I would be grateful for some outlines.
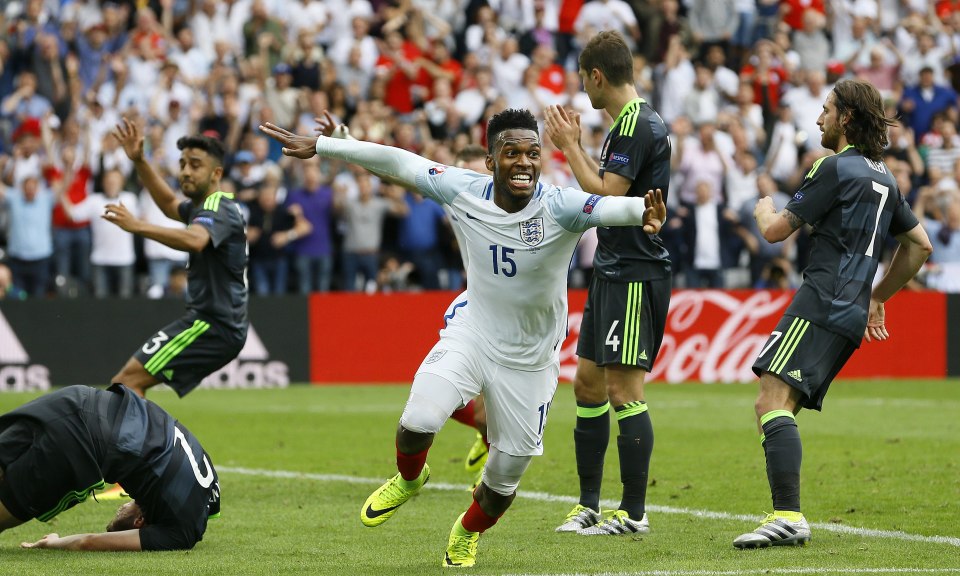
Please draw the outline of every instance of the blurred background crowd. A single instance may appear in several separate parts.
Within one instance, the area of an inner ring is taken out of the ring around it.
[[[183,297],[187,254],[133,236],[100,219],[105,204],[120,201],[149,221],[174,226],[154,206],[110,132],[123,116],[141,125],[150,162],[176,187],[179,136],[201,132],[224,141],[228,152],[222,189],[236,193],[248,213],[251,292],[261,295],[334,290],[383,291],[462,288],[466,281],[455,239],[443,210],[435,203],[346,164],[325,161],[291,162],[255,128],[265,121],[308,134],[326,109],[357,138],[405,148],[441,163],[475,166],[485,153],[485,120],[508,106],[527,108],[540,118],[546,105],[557,104],[581,113],[582,144],[596,159],[612,119],[592,108],[577,78],[578,48],[598,30],[618,29],[634,48],[637,90],[660,112],[674,139],[668,221],[662,234],[673,258],[676,287],[796,287],[809,235],[771,246],[760,237],[751,213],[759,196],[771,196],[780,210],[823,150],[816,121],[832,83],[847,76],[867,79],[880,90],[897,122],[884,159],[934,242],[934,256],[915,285],[960,292],[960,142],[957,93],[960,88],[960,0],[70,0],[6,0],[0,22],[0,298],[110,296]],[[545,137],[542,181],[564,186],[577,186],[562,156]],[[584,287],[590,278],[595,237],[586,234],[571,265],[570,286]]]

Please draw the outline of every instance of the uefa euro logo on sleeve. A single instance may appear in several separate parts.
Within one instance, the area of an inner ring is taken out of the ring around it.
[[[543,241],[544,235],[543,218],[539,217],[523,221],[519,223],[521,240],[526,244],[530,246],[536,246]]]
[[[437,165],[439,166],[434,166],[428,169],[428,174],[431,176],[437,176],[445,172],[445,167],[443,166]]]

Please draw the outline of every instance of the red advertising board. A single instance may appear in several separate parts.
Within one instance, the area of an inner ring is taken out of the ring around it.
[[[311,380],[316,383],[409,382],[421,361],[437,339],[446,308],[456,295],[447,291],[415,294],[366,295],[362,294],[317,294],[310,299]],[[673,293],[664,342],[652,376],[661,381],[737,382],[754,380],[751,365],[788,304],[793,293],[765,291],[680,290]],[[931,292],[903,292],[887,303],[887,326],[892,338],[884,342],[863,343],[840,375],[846,378],[896,377],[943,377],[946,373],[946,296]],[[570,333],[561,350],[561,379],[571,379],[576,365],[575,351],[586,292],[570,291]]]

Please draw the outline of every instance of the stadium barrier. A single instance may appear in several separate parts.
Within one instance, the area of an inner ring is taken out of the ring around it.
[[[79,384],[105,385],[142,343],[155,332],[185,313],[181,301],[134,299],[128,300],[54,299],[48,300],[5,301],[0,304],[0,391],[41,391],[57,385]],[[293,382],[305,382],[309,380],[307,304],[306,296],[251,299],[249,311],[251,326],[246,344],[238,358],[204,380],[201,386],[220,388],[284,387]]]
[[[239,358],[205,380],[202,386],[221,388],[284,387],[293,382],[313,382],[319,384],[408,383],[436,339],[454,292],[380,294],[328,293],[305,297],[251,298],[251,332]],[[170,300],[62,300],[3,301],[0,305],[0,391],[48,390],[51,385],[82,384],[103,385],[153,332],[183,314],[183,303]],[[751,291],[681,290],[673,293],[664,342],[652,378],[669,382],[698,381],[708,383],[753,381],[751,365],[791,298],[789,292]],[[840,375],[845,378],[930,377],[960,376],[960,296],[931,292],[903,292],[886,305],[890,341],[863,344]],[[576,348],[586,291],[570,291],[569,334],[561,349],[561,379],[572,379],[576,365]]]
[[[315,294],[310,297],[311,352],[310,374],[312,383],[342,383],[409,382],[423,358],[436,341],[446,308],[456,294],[444,292],[415,294],[403,293],[383,295],[347,294]],[[663,346],[652,374],[654,379],[671,382],[699,381],[708,383],[750,381],[755,378],[750,367],[791,298],[791,292],[759,291],[682,290],[673,293]],[[887,324],[892,337],[884,342],[864,343],[840,375],[845,378],[904,377],[943,378],[947,373],[947,350],[960,351],[960,336],[956,331],[960,318],[952,322],[952,343],[947,342],[947,295],[934,292],[903,292],[887,304]],[[570,291],[569,334],[561,349],[561,379],[572,379],[576,365],[576,346],[586,291]],[[951,359],[952,375],[960,375],[956,360]],[[950,309],[960,314],[960,302],[954,299]]]

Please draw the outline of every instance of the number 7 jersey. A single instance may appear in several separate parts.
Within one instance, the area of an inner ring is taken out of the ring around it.
[[[567,276],[570,262],[581,234],[589,228],[600,225],[598,209],[605,199],[579,190],[538,183],[528,205],[517,213],[507,213],[493,202],[493,180],[491,176],[453,167],[434,165],[417,174],[417,187],[421,193],[445,205],[458,235],[467,272],[468,286],[465,295],[447,314],[447,326],[463,327],[474,333],[485,345],[485,353],[503,366],[525,370],[539,370],[559,360],[559,349],[567,333]]]
[[[802,185],[785,208],[813,226],[809,262],[804,272],[804,280],[786,313],[809,321],[859,343],[865,330],[872,284],[888,235],[897,236],[919,224],[899,191],[895,179],[883,162],[874,162],[864,157],[852,146],[847,146],[840,153],[817,160],[806,176]]]

